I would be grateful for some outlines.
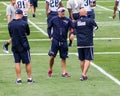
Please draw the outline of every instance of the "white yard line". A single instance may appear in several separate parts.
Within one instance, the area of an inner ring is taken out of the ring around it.
[[[94,52],[95,55],[119,55],[120,53],[120,52]],[[38,56],[44,55],[48,55],[48,53],[31,53],[31,55],[35,56],[39,55]],[[3,53],[4,54],[0,54],[0,56],[9,56],[13,54],[9,53],[10,54]],[[71,52],[73,53],[69,53],[69,55],[74,55],[78,56],[78,53],[76,52]]]
[[[48,36],[48,35],[44,30],[39,27],[33,22],[29,19],[28,18],[28,22],[31,24],[42,33],[46,36]]]
[[[96,52],[93,54],[98,55],[113,55],[116,54],[114,55],[120,54],[120,52]]]
[[[103,74],[107,77],[113,81],[117,84],[120,85],[120,81],[107,72],[103,69],[97,65],[95,63],[91,62],[91,65]],[[74,55],[79,56],[77,54]],[[102,52],[101,51],[101,53],[102,53]]]
[[[120,40],[120,38],[94,38],[94,40],[110,40],[108,41],[115,40]],[[49,41],[51,39],[29,39],[30,42],[43,41]],[[7,40],[0,40],[0,42],[5,42]],[[35,31],[33,32],[37,32],[39,31]],[[76,40],[76,39],[77,38],[73,39]],[[68,38],[68,40],[69,40],[69,39]]]
[[[97,4],[96,6],[103,9],[107,11],[114,11],[112,10],[107,8]]]
[[[113,81],[117,84],[120,85],[120,81],[108,73],[103,69],[95,64],[96,63],[91,62],[91,65],[94,67],[103,74]]]
[[[112,3],[114,1],[108,1],[102,0],[100,1],[96,1],[99,2],[111,2]]]
[[[120,38],[94,38],[94,40],[120,40]]]

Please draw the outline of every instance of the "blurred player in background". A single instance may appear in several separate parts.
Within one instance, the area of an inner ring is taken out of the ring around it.
[[[52,75],[53,70],[52,70],[54,62],[54,60],[58,52],[58,50],[60,55],[62,66],[62,77],[67,77],[71,76],[66,72],[66,59],[68,56],[68,52],[67,37],[68,30],[70,27],[71,31],[69,31],[73,34],[74,34],[74,30],[73,29],[74,27],[71,20],[69,18],[65,17],[65,9],[64,7],[60,7],[58,10],[58,16],[52,18],[49,23],[48,26],[48,35],[50,39],[51,43],[51,46],[49,52],[50,59],[49,61],[49,65],[50,69],[48,71],[48,76],[51,77]],[[72,34],[70,38],[72,40],[73,40],[73,36]],[[53,27],[53,32],[51,32],[51,30]]]
[[[35,16],[36,9],[38,6],[38,0],[30,0],[31,9],[32,13],[32,16],[35,17],[36,15]]]
[[[96,6],[96,0],[84,0],[84,7],[87,11],[87,14],[89,18],[91,18],[95,19],[94,7]]]
[[[79,10],[84,7],[84,1],[82,0],[68,0],[67,3],[67,8],[69,13],[69,17],[70,17],[73,23],[75,23],[75,22],[79,17]],[[69,39],[69,47],[72,46],[72,40]],[[71,35],[70,33],[69,36]]]
[[[23,18],[22,19],[27,22],[28,20],[27,12],[29,11],[30,7],[30,1],[28,0],[16,0],[16,2],[17,8],[23,11]]]
[[[16,0],[9,0],[11,1],[10,4],[11,5],[8,5],[6,9],[7,23],[8,23],[14,19],[15,19],[15,15],[16,5]],[[5,53],[9,53],[8,48],[9,44],[11,44],[11,39],[9,39],[3,46],[3,50]]]
[[[116,16],[116,12],[118,8],[119,14],[119,21],[120,19],[120,0],[115,0],[114,9],[113,16],[113,20]]]
[[[53,17],[58,15],[58,11],[57,13],[59,7],[63,7],[62,0],[46,0],[46,9],[47,21],[47,25],[49,23],[50,19],[54,18]]]
[[[21,9],[23,11],[23,15],[22,19],[27,22],[28,21],[27,18],[28,20],[27,13],[30,8],[30,4],[29,0],[11,0],[11,5],[14,7],[11,8],[10,6],[9,9],[6,9],[10,12],[9,13],[11,12],[10,16],[7,12],[7,17],[9,20],[8,21],[8,22],[14,18],[12,16],[14,16],[15,12],[14,6],[15,7],[18,9]],[[3,46],[3,50],[5,53],[9,53],[8,48],[8,47],[11,43],[12,42],[10,38]],[[12,14],[13,15],[11,15],[11,14]],[[11,19],[9,19],[9,18],[10,18]]]
[[[87,16],[90,18],[95,19],[94,7],[96,6],[96,0],[84,0],[84,7],[87,11]],[[94,34],[93,32],[93,36],[95,37],[95,32],[93,27]]]

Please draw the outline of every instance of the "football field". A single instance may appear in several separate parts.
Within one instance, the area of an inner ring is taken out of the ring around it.
[[[113,21],[112,16],[113,12],[114,0],[97,0],[97,6],[95,7],[96,21],[99,27],[99,28],[96,32],[95,30],[94,45],[94,50],[95,54],[94,57],[94,61],[91,62],[91,66],[88,72],[88,78],[90,78],[86,81],[80,81],[79,78],[81,76],[81,72],[77,55],[76,39],[74,40],[73,45],[73,46],[69,48],[69,57],[67,60],[67,71],[70,73],[71,77],[69,78],[65,78],[61,77],[61,61],[59,57],[59,55],[56,57],[53,69],[53,75],[50,79],[49,77],[48,79],[47,72],[49,68],[49,58],[48,53],[50,46],[50,42],[47,35],[47,29],[45,9],[45,1],[43,1],[39,0],[37,9],[36,16],[37,17],[33,18],[31,13],[29,10],[28,16],[29,20],[28,20],[31,32],[30,36],[28,36],[28,38],[31,48],[31,53],[32,63],[31,61],[33,79],[35,80],[35,84],[27,84],[26,79],[27,81],[27,78],[24,65],[22,63],[21,65],[22,69],[22,73],[21,74],[23,83],[22,85],[18,85],[15,83],[16,79],[15,69],[15,65],[13,61],[13,58],[11,50],[11,44],[9,47],[9,54],[5,54],[2,49],[2,45],[6,42],[6,40],[10,38],[8,33],[6,15],[6,6],[10,3],[7,1],[0,1],[0,47],[1,45],[0,52],[0,96],[120,96],[120,41],[120,22],[117,14],[117,16]],[[66,1],[64,0],[63,3],[65,7],[66,5]],[[66,16],[68,16],[67,10],[66,12]]]

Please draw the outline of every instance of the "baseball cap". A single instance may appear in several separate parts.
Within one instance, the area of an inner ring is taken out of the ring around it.
[[[64,7],[60,7],[58,10],[58,12],[64,12],[65,10],[65,8]]]
[[[23,14],[23,11],[19,9],[18,8],[15,12],[15,14]]]

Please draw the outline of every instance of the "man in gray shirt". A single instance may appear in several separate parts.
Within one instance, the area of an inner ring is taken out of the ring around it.
[[[10,0],[10,5],[7,6],[6,11],[7,21],[8,23],[14,19],[15,19],[15,15],[16,7],[16,0]],[[8,49],[8,45],[11,44],[11,43],[12,42],[10,38],[3,46],[3,50],[5,53],[9,53]]]
[[[69,13],[69,17],[70,17],[73,23],[75,23],[75,22],[79,17],[79,13],[80,9],[84,7],[84,0],[68,0],[67,3],[67,8]],[[72,46],[72,40],[69,40],[69,47]],[[69,36],[71,35],[70,33]]]

